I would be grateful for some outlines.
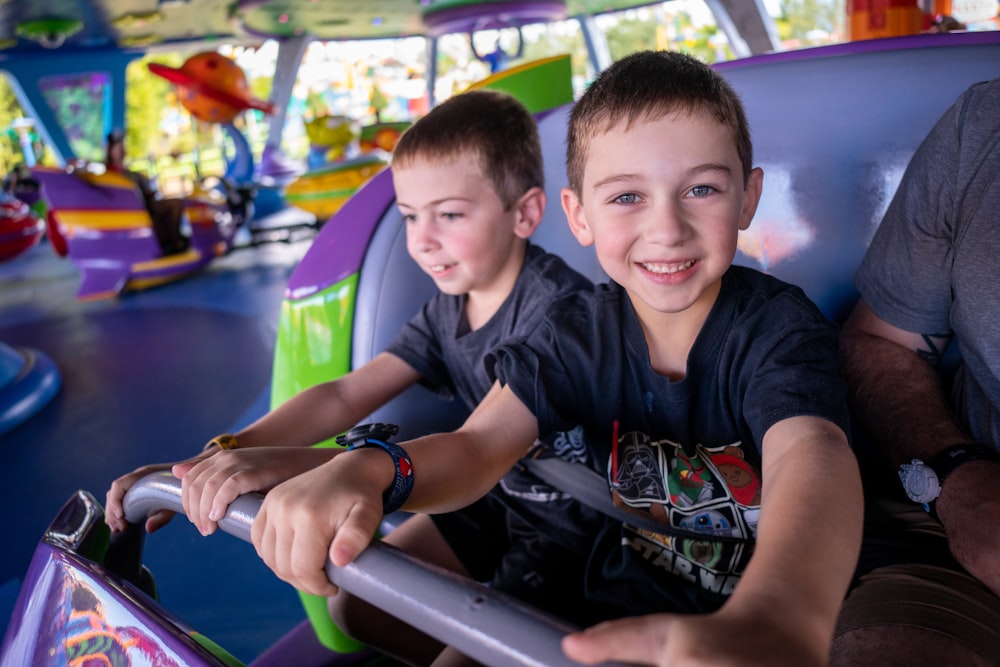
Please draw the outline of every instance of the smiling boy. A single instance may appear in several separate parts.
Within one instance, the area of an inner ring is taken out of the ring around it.
[[[564,650],[577,660],[627,659],[654,664],[761,664],[824,665],[861,542],[862,497],[857,465],[848,443],[845,389],[838,373],[836,330],[799,289],[751,269],[732,266],[739,230],[749,227],[761,193],[763,172],[753,167],[749,131],[739,98],[714,69],[676,52],[642,52],[624,58],[602,73],[574,107],[569,126],[567,166],[570,186],[562,192],[562,205],[577,241],[592,246],[612,282],[557,302],[527,340],[501,346],[492,356],[496,384],[459,431],[404,442],[392,457],[374,448],[360,449],[271,490],[251,531],[258,553],[279,576],[315,593],[332,590],[322,568],[328,556],[338,566],[351,561],[366,546],[378,524],[383,492],[410,511],[439,512],[461,507],[485,494],[536,438],[580,423],[594,468],[616,503],[637,515],[636,526],[609,521],[594,542],[576,606],[590,622],[647,614],[614,627],[644,632],[607,637],[605,627],[565,639]],[[392,485],[401,460],[412,465],[412,487]]]

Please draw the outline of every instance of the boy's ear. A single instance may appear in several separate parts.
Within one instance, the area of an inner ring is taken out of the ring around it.
[[[539,187],[533,187],[520,197],[516,205],[518,214],[514,230],[516,236],[523,239],[529,238],[535,231],[542,220],[547,201],[547,197],[543,189]]]
[[[739,230],[745,230],[749,227],[758,206],[762,192],[763,174],[763,170],[758,167],[751,170],[745,187],[744,194],[743,204],[740,215]]]
[[[582,246],[588,246],[594,243],[594,239],[593,234],[586,220],[582,205],[579,198],[571,188],[563,188],[561,191],[561,203],[570,228],[574,236]]]

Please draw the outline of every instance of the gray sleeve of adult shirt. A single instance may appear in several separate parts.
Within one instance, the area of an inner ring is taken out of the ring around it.
[[[917,149],[906,170],[896,193],[856,274],[855,284],[873,311],[886,322],[905,330],[918,333],[950,333],[951,275],[956,218],[956,199],[961,143],[960,119],[963,102],[961,97],[939,120]]]

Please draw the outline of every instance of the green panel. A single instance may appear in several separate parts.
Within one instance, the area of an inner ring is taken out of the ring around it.
[[[274,359],[271,398],[271,410],[292,396],[312,386],[342,376],[350,370],[351,343],[358,277],[356,273],[322,291],[297,301],[286,300],[282,303]],[[325,598],[299,592],[303,605],[320,641],[329,648],[339,653],[350,653],[364,647],[342,633],[329,616]],[[334,440],[330,439],[319,446],[335,446]]]
[[[195,632],[190,634],[191,638],[228,667],[244,667],[244,663],[231,654],[205,635]]]
[[[358,277],[356,273],[329,287],[306,298],[295,301],[286,300],[282,303],[272,373],[271,410],[292,396],[314,385],[342,376],[350,370],[350,361],[354,308],[356,298]],[[334,444],[332,439],[322,444]]]
[[[520,101],[531,113],[536,114],[573,102],[571,58],[568,54],[555,56],[523,64],[497,73],[471,86],[470,89],[488,89],[506,92]]]

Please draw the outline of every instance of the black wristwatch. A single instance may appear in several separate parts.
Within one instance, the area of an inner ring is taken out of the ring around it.
[[[387,441],[399,433],[399,428],[396,424],[378,423],[370,423],[353,427],[344,434],[336,437],[335,441],[338,445],[346,447],[357,447],[369,439],[380,440]]]
[[[948,476],[965,463],[977,460],[991,460],[1000,461],[1000,454],[991,448],[978,444],[964,444],[951,447],[926,462],[915,458],[908,464],[901,464],[898,473],[905,492],[911,500],[924,506],[926,510],[934,515],[934,503],[940,494],[944,483]]]

